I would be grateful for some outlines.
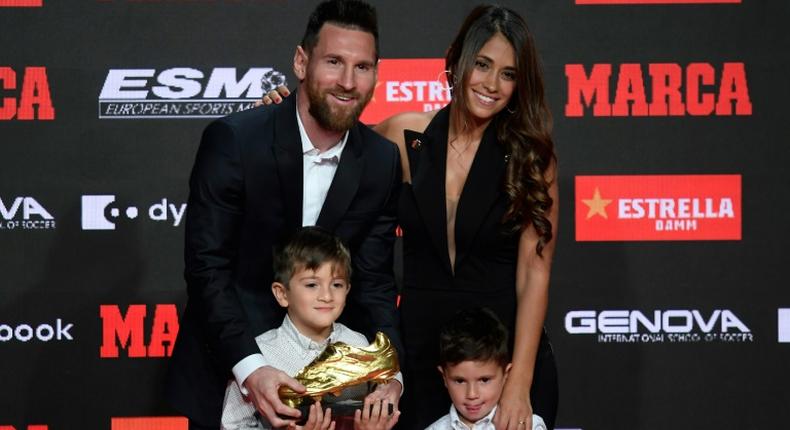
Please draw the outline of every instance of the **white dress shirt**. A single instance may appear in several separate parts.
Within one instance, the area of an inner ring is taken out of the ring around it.
[[[493,419],[497,408],[496,406],[484,417],[474,423],[471,427],[466,425],[460,418],[455,407],[451,405],[450,412],[426,428],[426,430],[495,430]],[[545,430],[547,429],[543,420],[539,415],[533,415],[532,420],[532,430]]]
[[[366,347],[370,345],[364,335],[352,330],[340,323],[334,323],[329,337],[323,342],[316,342],[300,333],[286,314],[281,326],[263,333],[255,338],[257,344],[267,362],[272,366],[292,376],[296,375],[299,371],[315,359],[326,347],[329,343],[340,342],[359,347]],[[259,421],[255,415],[256,410],[252,403],[246,401],[237,382],[231,380],[226,389],[221,421],[221,429],[226,430],[255,429],[261,430],[271,428],[270,424],[264,420]],[[361,394],[352,388],[344,389],[340,397],[355,397]],[[399,371],[395,379],[403,384],[402,376]]]
[[[339,142],[326,151],[322,152],[315,148],[306,131],[297,110],[297,119],[302,143],[303,155],[303,197],[302,226],[311,226],[315,225],[338,166],[342,152],[346,144],[348,136],[348,130]]]
[[[310,226],[315,225],[336,171],[344,148],[348,138],[348,132],[346,132],[341,140],[328,150],[321,153],[314,146],[307,135],[297,108],[296,114],[298,126],[301,138],[303,154],[303,211],[302,226]],[[242,388],[242,392],[246,395],[247,391],[242,384],[254,371],[263,366],[270,365],[261,354],[254,354],[244,358],[231,369],[236,381]]]

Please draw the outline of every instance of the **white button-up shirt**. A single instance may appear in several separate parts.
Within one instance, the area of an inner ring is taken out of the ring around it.
[[[471,427],[466,425],[460,418],[455,407],[451,405],[450,413],[444,416],[429,426],[426,430],[495,430],[493,420],[497,407],[495,406],[486,416],[474,423]],[[545,430],[547,429],[543,420],[539,415],[532,415],[532,430]]]
[[[348,130],[338,143],[322,153],[316,148],[310,140],[297,109],[297,119],[302,143],[303,155],[303,211],[302,226],[310,226],[315,225],[336,171],[348,137]]]

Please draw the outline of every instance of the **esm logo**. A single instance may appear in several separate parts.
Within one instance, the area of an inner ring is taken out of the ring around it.
[[[152,69],[109,69],[99,97],[99,118],[143,118],[147,119],[160,118],[196,118],[219,117],[254,107],[254,103],[270,90],[286,82],[285,75],[271,68],[263,67],[250,68],[243,72],[232,67],[219,67],[208,70],[204,70],[188,67],[175,67],[162,70]]]

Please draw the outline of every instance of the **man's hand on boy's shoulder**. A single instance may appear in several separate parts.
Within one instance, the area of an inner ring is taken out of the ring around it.
[[[279,397],[278,391],[281,386],[287,386],[299,393],[304,392],[305,388],[297,381],[283,372],[270,366],[263,366],[250,374],[244,382],[244,387],[247,391],[248,398],[259,412],[276,428],[284,427],[294,423],[301,415],[299,410],[289,407],[282,403]]]

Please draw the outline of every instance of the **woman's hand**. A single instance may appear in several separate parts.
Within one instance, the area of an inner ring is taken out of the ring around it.
[[[290,91],[287,86],[283,85],[279,85],[276,89],[269,92],[263,96],[261,100],[256,101],[255,106],[268,105],[273,104],[280,104],[283,100],[284,97],[288,97],[290,95]]]
[[[511,376],[507,380],[498,404],[497,410],[493,422],[497,430],[532,430],[532,418],[533,412],[530,399],[529,386],[527,386]]]

